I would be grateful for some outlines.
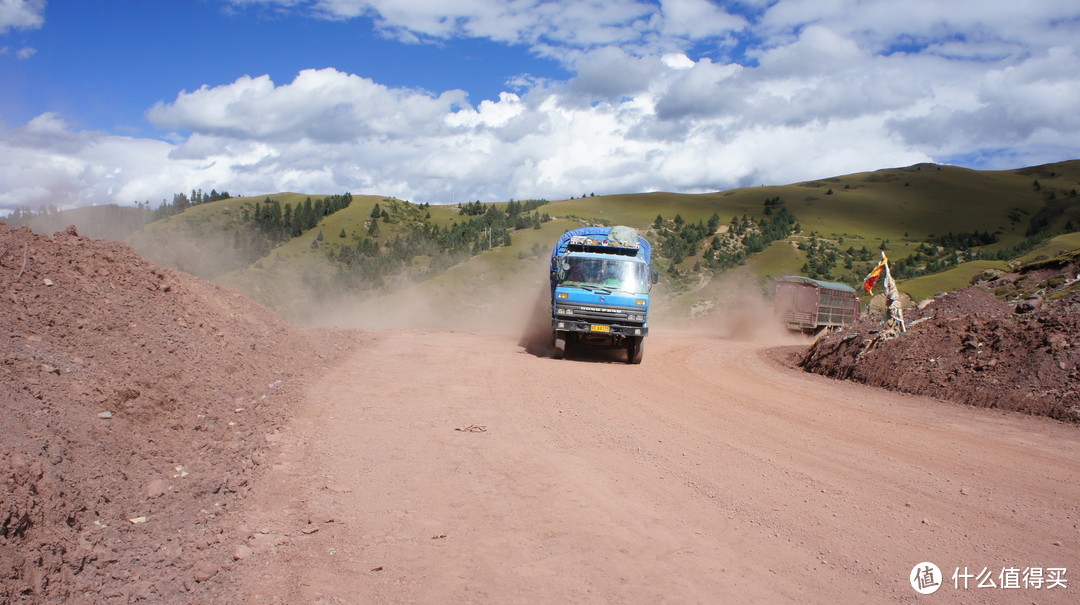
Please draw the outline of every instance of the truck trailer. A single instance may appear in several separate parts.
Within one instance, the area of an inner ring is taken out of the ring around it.
[[[789,330],[813,334],[829,329],[834,329],[853,324],[859,317],[860,302],[856,292],[852,287],[842,283],[822,281],[800,276],[786,276],[777,280],[775,291],[775,312]]]
[[[643,341],[648,332],[649,295],[652,284],[657,283],[657,273],[651,270],[651,244],[630,227],[587,227],[569,231],[562,235],[553,248],[550,269],[552,334],[553,357],[559,359],[564,357],[569,347],[579,345],[626,349],[628,363],[640,364],[643,356]]]

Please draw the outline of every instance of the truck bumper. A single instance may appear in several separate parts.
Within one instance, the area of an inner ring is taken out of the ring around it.
[[[643,325],[627,325],[594,323],[556,318],[552,320],[552,331],[559,331],[585,333],[595,335],[630,336],[645,337],[648,333],[648,327]]]

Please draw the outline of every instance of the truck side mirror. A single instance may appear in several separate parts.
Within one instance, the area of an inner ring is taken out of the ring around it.
[[[562,272],[554,270],[550,271],[550,277],[551,281],[560,281],[561,277],[561,273]]]
[[[650,273],[650,280],[651,284],[657,284],[658,282],[658,273],[654,271]]]

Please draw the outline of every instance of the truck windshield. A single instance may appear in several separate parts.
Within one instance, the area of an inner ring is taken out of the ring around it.
[[[564,259],[564,270],[558,285],[576,286],[588,288],[593,287],[637,293],[647,292],[648,288],[647,268],[644,264],[622,259],[609,259],[589,257],[575,257],[571,256]]]

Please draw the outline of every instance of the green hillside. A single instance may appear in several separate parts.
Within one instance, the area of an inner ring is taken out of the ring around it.
[[[1080,247],[1080,159],[1017,170],[983,171],[927,164],[846,175],[787,185],[744,188],[706,194],[634,193],[559,200],[437,206],[374,195],[314,195],[291,193],[223,199],[183,208],[183,212],[140,226],[150,210],[134,209],[119,221],[116,208],[86,208],[49,217],[51,224],[116,223],[131,231],[125,239],[150,259],[244,290],[258,300],[300,322],[324,321],[334,313],[361,324],[441,323],[462,326],[462,317],[494,321],[494,300],[513,299],[504,305],[520,309],[546,279],[546,257],[561,232],[587,223],[634,226],[654,244],[657,271],[663,276],[657,288],[657,313],[674,318],[687,317],[740,290],[768,296],[772,279],[793,273],[858,284],[884,251],[890,258],[901,289],[918,299],[965,286],[984,270]]]
[[[879,258],[883,245],[899,275],[900,287],[917,299],[968,285],[984,268],[1009,266],[997,254],[1013,258],[1076,243],[1069,236],[1047,239],[1080,226],[1080,160],[1018,170],[977,171],[947,166],[923,165],[874,171],[781,186],[764,186],[697,195],[662,193],[622,194],[552,201],[535,209],[556,219],[540,228],[508,230],[509,243],[451,258],[418,253],[373,287],[356,276],[356,270],[331,259],[343,249],[367,238],[375,203],[392,212],[378,220],[379,233],[371,238],[385,254],[394,240],[427,223],[445,229],[476,219],[457,206],[425,206],[377,196],[356,196],[350,207],[323,218],[317,226],[250,263],[231,267],[213,278],[248,292],[264,303],[304,322],[327,317],[327,309],[340,310],[363,325],[443,323],[446,309],[457,309],[459,316],[481,317],[496,292],[527,290],[546,279],[544,260],[559,232],[585,224],[625,224],[638,228],[657,248],[657,270],[664,276],[657,288],[659,313],[678,319],[730,295],[733,276],[740,276],[738,290],[754,289],[767,297],[771,279],[793,273],[857,283]],[[798,230],[776,241],[765,241],[758,252],[733,250],[726,259],[708,258],[713,240],[728,234],[745,216],[753,232],[767,217],[766,200],[796,217]],[[255,197],[211,203],[184,222],[200,233],[234,230],[237,208],[259,201]],[[940,245],[947,237],[960,234],[985,236],[995,241],[959,248]],[[703,233],[711,219],[720,224],[699,241],[679,239],[697,225]],[[271,197],[294,205],[306,197],[298,194],[281,194]],[[155,241],[186,240],[158,232]],[[211,264],[220,268],[229,264],[220,260]],[[508,203],[484,205],[505,209]],[[176,233],[176,226],[157,228]]]

